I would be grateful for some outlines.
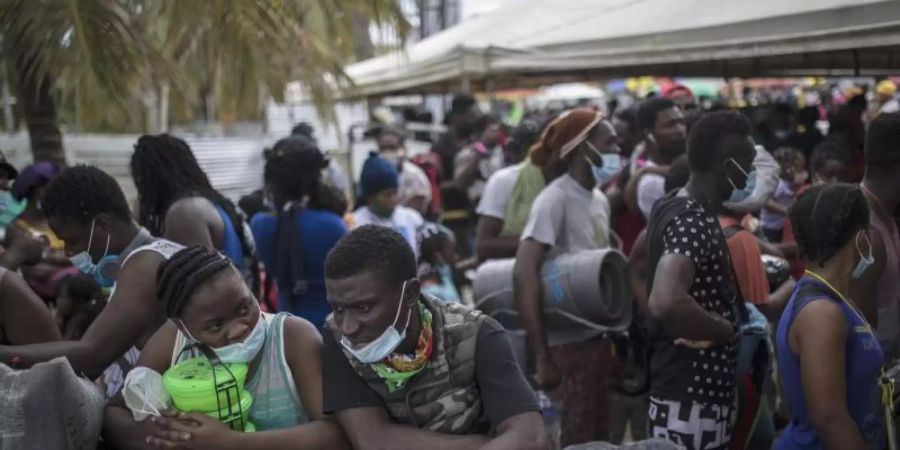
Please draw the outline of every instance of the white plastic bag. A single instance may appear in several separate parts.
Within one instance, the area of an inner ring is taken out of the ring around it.
[[[160,416],[162,410],[169,408],[172,402],[170,397],[164,388],[161,374],[146,367],[136,367],[128,373],[123,385],[122,394],[126,405],[132,413],[135,420],[140,421],[150,416]]]

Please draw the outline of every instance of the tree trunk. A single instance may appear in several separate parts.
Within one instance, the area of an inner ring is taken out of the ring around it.
[[[49,76],[40,81],[29,76],[26,64],[16,64],[18,83],[18,100],[22,107],[22,110],[29,134],[32,154],[35,161],[42,160],[65,164],[66,160],[58,118],[57,107],[51,93],[51,84]]]
[[[169,131],[168,120],[169,122],[169,111],[170,89],[170,82],[167,80],[162,82],[160,89],[160,97],[158,121],[161,133],[165,133]]]

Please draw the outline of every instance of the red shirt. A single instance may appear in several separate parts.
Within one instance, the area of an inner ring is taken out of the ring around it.
[[[768,302],[769,290],[769,285],[765,270],[761,260],[761,253],[756,236],[742,228],[727,239],[727,243],[731,257],[731,263],[738,281],[744,299],[747,303],[756,304],[763,304]],[[719,224],[723,229],[727,227],[741,224],[733,218],[719,216]]]

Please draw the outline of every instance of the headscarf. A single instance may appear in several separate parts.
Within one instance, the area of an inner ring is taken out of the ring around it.
[[[40,161],[28,166],[19,173],[13,186],[11,192],[16,200],[21,200],[28,197],[33,190],[47,184],[60,173],[59,166],[54,163],[46,161]]]
[[[564,112],[546,127],[539,141],[530,148],[531,161],[538,166],[544,166],[555,152],[559,152],[559,158],[564,158],[586,139],[589,131],[603,119],[603,115],[595,110],[586,108],[576,108]]]

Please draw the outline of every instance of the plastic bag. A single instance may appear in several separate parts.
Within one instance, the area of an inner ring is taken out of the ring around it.
[[[160,416],[162,411],[169,408],[172,403],[171,398],[164,388],[161,374],[146,367],[135,367],[126,377],[122,390],[122,394],[126,405],[132,413],[135,420],[140,421],[150,416]]]

